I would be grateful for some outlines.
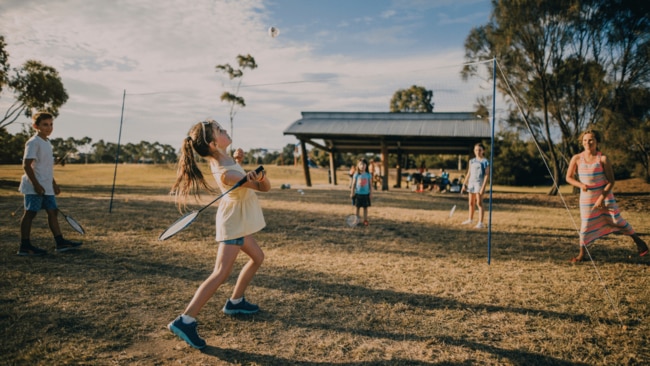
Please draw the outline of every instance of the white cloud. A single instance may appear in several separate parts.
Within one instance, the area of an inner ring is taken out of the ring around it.
[[[462,60],[462,52],[437,50],[415,56],[406,54],[378,59],[358,55],[313,55],[313,44],[293,42],[290,29],[281,29],[281,35],[274,39],[267,35],[268,26],[275,23],[266,12],[263,0],[226,1],[222,0],[169,0],[107,1],[64,0],[45,2],[9,2],[0,7],[0,34],[5,35],[11,63],[14,67],[29,59],[37,59],[58,69],[71,98],[62,108],[52,136],[90,137],[94,140],[117,141],[123,92],[127,91],[122,142],[156,141],[177,146],[193,122],[206,118],[215,118],[228,128],[229,106],[218,99],[227,88],[214,66],[225,63],[236,64],[235,55],[251,53],[260,67],[255,70],[244,70],[243,87],[240,92],[248,104],[235,115],[234,145],[247,150],[254,147],[279,148],[296,140],[282,135],[283,130],[300,117],[300,111],[387,111],[390,98],[395,90],[416,84],[431,88],[435,85],[458,86],[458,66],[444,68],[439,65],[458,65]],[[379,42],[397,41],[399,29],[388,27],[361,34],[368,40]],[[4,112],[11,101],[8,93],[3,93],[0,103],[0,111]],[[395,13],[391,11],[382,15],[387,18]],[[322,33],[317,41],[329,35]]]

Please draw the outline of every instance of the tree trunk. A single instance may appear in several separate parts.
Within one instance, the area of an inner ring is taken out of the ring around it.
[[[551,153],[553,161],[552,174],[554,178],[554,183],[548,193],[548,195],[552,195],[553,196],[557,195],[559,190],[558,188],[560,184],[560,174],[556,158],[555,157],[555,153],[553,152]]]

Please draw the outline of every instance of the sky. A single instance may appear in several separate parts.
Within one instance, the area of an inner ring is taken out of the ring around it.
[[[477,95],[487,89],[479,79],[463,83],[459,75],[464,61],[464,42],[472,28],[488,24],[491,8],[490,0],[60,0],[1,0],[0,5],[0,32],[5,38],[11,67],[16,68],[32,58],[58,70],[70,98],[60,109],[51,138],[89,137],[94,141],[137,143],[141,141],[157,142],[178,147],[193,123],[210,118],[216,120],[232,134],[234,147],[249,150],[255,148],[278,149],[297,142],[296,137],[283,135],[284,130],[301,117],[301,112],[343,111],[348,112],[388,112],[390,99],[395,91],[417,85],[433,91],[434,112],[471,111]],[[235,92],[237,85],[216,70],[215,65],[229,64],[236,68],[238,54],[251,54],[259,68],[245,70],[238,93],[247,105],[234,111],[234,131],[230,131],[230,105],[218,99],[224,91]],[[0,111],[3,115],[13,100],[12,94],[5,89],[0,96]],[[22,117],[7,129],[12,133],[18,132],[29,119]],[[281,31],[277,37],[270,37],[268,30],[272,25]]]

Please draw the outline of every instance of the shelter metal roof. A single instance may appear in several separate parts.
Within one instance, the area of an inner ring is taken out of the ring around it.
[[[468,153],[476,142],[490,138],[491,134],[490,124],[487,119],[470,112],[399,113],[368,112],[302,112],[302,118],[294,122],[284,131],[284,135],[295,135],[297,139],[313,143],[316,140],[323,140],[325,146],[338,152],[364,153],[369,152],[380,152],[382,141],[387,147],[390,154],[395,152],[429,154],[435,153],[444,154]]]

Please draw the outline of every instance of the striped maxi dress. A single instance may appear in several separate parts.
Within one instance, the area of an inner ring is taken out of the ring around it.
[[[580,233],[580,244],[584,246],[588,245],[595,240],[599,238],[614,232],[620,232],[627,235],[633,235],[635,232],[632,227],[621,215],[612,192],[610,191],[605,200],[607,207],[599,208],[595,208],[594,205],[604,188],[608,184],[601,162],[601,154],[599,151],[595,160],[593,163],[587,163],[584,157],[584,154],[580,154],[580,159],[578,163],[578,170],[579,180],[588,186],[587,192],[581,190],[580,197],[581,226]]]

